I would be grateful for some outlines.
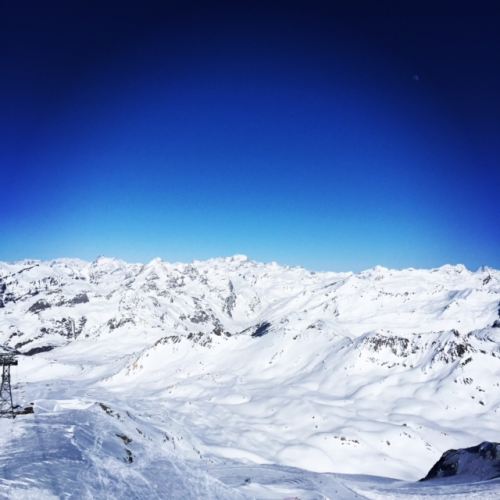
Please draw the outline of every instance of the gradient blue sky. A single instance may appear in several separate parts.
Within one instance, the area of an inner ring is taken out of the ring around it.
[[[389,267],[429,267],[461,263],[474,270],[482,264],[500,268],[500,6],[494,1],[463,2],[275,1],[150,1],[132,2],[92,1],[11,2],[3,5],[0,17],[0,197],[0,260],[43,259],[74,257],[92,260],[99,254],[145,263],[158,256],[167,261],[186,261],[243,253],[255,260],[302,266],[316,270],[359,271],[379,264]]]

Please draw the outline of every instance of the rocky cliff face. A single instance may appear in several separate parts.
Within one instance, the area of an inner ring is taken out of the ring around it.
[[[500,443],[484,442],[479,445],[463,449],[453,450],[446,451],[435,465],[431,469],[427,475],[422,481],[438,478],[454,476],[470,476],[475,480],[488,480],[500,477]]]

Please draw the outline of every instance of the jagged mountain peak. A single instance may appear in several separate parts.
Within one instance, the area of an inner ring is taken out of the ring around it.
[[[378,265],[373,268],[365,270],[356,275],[356,276],[365,278],[368,277],[374,277],[383,275],[388,274],[392,271],[383,266]]]
[[[104,267],[106,266],[121,267],[127,264],[127,263],[119,259],[112,257],[107,257],[103,255],[99,255],[90,265],[92,267]]]
[[[156,265],[163,264],[163,260],[159,257],[157,257],[153,259],[146,265],[149,266],[154,266]]]
[[[454,265],[446,264],[436,269],[439,271],[451,274],[471,273],[471,272],[467,267],[462,264],[458,264]]]

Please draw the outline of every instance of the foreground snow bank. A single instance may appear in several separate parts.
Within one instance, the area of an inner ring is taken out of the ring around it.
[[[251,499],[268,500],[364,500],[422,500],[426,499],[459,500],[468,499],[495,500],[500,497],[500,481],[479,481],[480,473],[457,482],[455,477],[417,483],[379,477],[315,472],[277,465],[257,465],[228,459],[221,461],[203,459],[197,448],[198,444],[190,429],[183,429],[183,423],[147,404],[137,408],[117,399],[108,398],[105,402],[93,402],[89,398],[59,399],[43,399],[35,401],[35,414],[0,421],[0,499],[27,499],[46,500],[65,499],[106,500],[110,499],[227,500]]]
[[[54,499],[162,499],[243,499],[247,496],[223,484],[206,473],[189,465],[179,454],[168,453],[168,448],[157,445],[165,440],[147,423],[126,413],[121,414],[104,404],[95,404],[85,410],[47,411],[58,406],[55,401],[39,401],[36,406],[36,414],[13,420],[1,419],[0,424],[0,498],[7,499],[19,498]]]

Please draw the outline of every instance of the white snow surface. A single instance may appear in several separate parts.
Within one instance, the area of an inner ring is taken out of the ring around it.
[[[379,267],[360,273],[315,273],[303,269],[253,262],[242,255],[186,264],[169,264],[156,259],[145,266],[102,257],[90,263],[75,259],[0,263],[0,347],[18,353],[19,366],[11,368],[14,401],[23,407],[34,403],[35,414],[0,420],[0,498],[295,499],[343,499],[500,498],[500,480],[485,481],[479,476],[445,478],[418,483],[446,450],[470,447],[485,441],[497,441],[500,407],[500,271],[485,267],[473,272],[460,265],[428,270],[392,270]]]

